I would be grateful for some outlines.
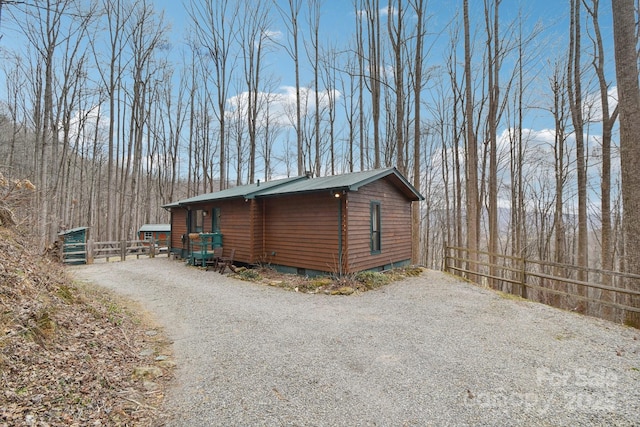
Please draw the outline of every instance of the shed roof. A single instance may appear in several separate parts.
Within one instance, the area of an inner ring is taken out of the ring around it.
[[[176,207],[218,200],[237,198],[251,199],[256,198],[324,191],[357,191],[362,186],[383,178],[389,179],[393,184],[411,200],[416,201],[425,199],[402,175],[394,166],[389,168],[314,178],[310,178],[306,176],[295,177],[260,183],[256,183],[232,188],[221,191],[200,195],[162,206],[166,208]]]
[[[143,224],[138,231],[139,232],[170,232],[171,228],[171,224]]]
[[[69,229],[61,231],[58,234],[59,236],[71,234],[87,230],[90,228],[88,227],[77,227],[75,228]]]

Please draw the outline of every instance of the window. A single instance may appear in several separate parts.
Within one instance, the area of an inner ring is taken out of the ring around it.
[[[213,208],[212,211],[212,232],[217,233],[215,232],[220,232],[220,208]]]
[[[200,209],[192,211],[191,212],[191,228],[190,232],[199,233],[200,233],[204,232],[203,228],[204,218],[204,211]]]
[[[147,231],[145,232],[144,233],[144,240],[150,241],[154,238],[153,233],[154,232]]]
[[[381,253],[381,206],[379,202],[372,202],[371,205],[370,220],[371,218],[371,253]]]

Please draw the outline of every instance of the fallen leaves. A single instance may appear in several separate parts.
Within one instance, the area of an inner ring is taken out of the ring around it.
[[[169,346],[161,334],[124,301],[105,291],[73,284],[58,263],[30,252],[22,237],[9,230],[0,227],[0,354],[0,426],[29,425],[47,426],[70,425],[149,426],[162,425],[164,416],[160,409],[168,381],[172,378],[173,365],[154,361],[158,355],[167,355]],[[150,388],[147,380],[133,373],[141,366],[152,367],[154,386]]]

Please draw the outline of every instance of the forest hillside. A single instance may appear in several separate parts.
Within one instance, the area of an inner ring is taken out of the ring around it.
[[[0,425],[154,425],[163,414],[157,409],[163,398],[163,391],[171,375],[171,367],[159,367],[154,359],[161,350],[166,355],[166,344],[148,319],[143,318],[132,305],[105,291],[74,283],[59,263],[32,250],[35,246],[24,230],[0,225],[0,407]]]

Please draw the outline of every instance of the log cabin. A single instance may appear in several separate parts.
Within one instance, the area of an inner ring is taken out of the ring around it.
[[[224,249],[235,249],[234,263],[250,265],[268,265],[280,271],[312,276],[327,273],[341,275],[366,270],[379,271],[410,264],[412,247],[412,204],[425,199],[395,167],[315,178],[307,176],[294,177],[240,186],[185,199],[163,206],[171,215],[171,252],[181,257],[189,259],[194,234],[215,235]]]

